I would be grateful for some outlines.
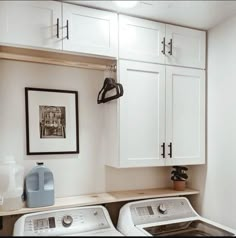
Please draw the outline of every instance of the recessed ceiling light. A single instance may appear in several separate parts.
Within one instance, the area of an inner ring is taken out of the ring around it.
[[[118,7],[127,8],[132,8],[136,6],[138,2],[139,1],[127,1],[123,0],[125,1],[113,1]]]

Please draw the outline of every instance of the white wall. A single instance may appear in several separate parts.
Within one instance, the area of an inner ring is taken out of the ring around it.
[[[235,184],[236,180],[236,16],[210,30],[208,36],[208,113],[208,120],[207,129],[208,137],[207,166],[198,166],[192,169],[195,176],[192,181],[195,187],[201,188],[201,195],[198,202],[199,209],[203,215],[211,219],[236,229],[236,188]]]
[[[103,146],[107,137],[107,132],[105,129],[104,120],[106,104],[97,104],[97,95],[103,84],[104,80],[104,73],[100,71],[82,69],[41,64],[12,61],[0,60],[0,156],[11,155],[15,156],[16,160],[25,167],[25,175],[34,166],[37,161],[43,161],[47,167],[51,169],[54,175],[55,185],[55,193],[56,197],[70,196],[91,193],[119,190],[146,188],[164,187],[170,184],[170,172],[169,168],[150,168],[128,169],[115,169],[104,165],[106,154]],[[79,155],[62,155],[26,156],[25,111],[24,87],[54,88],[79,91],[79,127],[80,149]]]

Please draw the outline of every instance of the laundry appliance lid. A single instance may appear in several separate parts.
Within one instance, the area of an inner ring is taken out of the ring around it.
[[[149,226],[136,226],[138,227],[146,233],[153,236],[185,236],[189,237],[194,236],[235,236],[236,234],[228,228],[214,224],[215,223],[207,220],[208,219],[201,218],[200,216],[196,218],[188,220],[184,219],[180,219],[183,221],[178,221],[174,222],[174,223],[153,225],[149,224]]]

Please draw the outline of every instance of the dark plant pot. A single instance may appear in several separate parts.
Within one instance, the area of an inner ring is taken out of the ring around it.
[[[184,191],[186,187],[186,181],[173,181],[173,186],[174,190],[180,191]]]

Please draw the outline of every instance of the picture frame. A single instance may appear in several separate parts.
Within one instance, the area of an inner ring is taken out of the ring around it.
[[[26,124],[26,149],[27,155],[66,154],[75,154],[79,153],[79,132],[78,109],[78,91],[65,90],[53,89],[39,88],[25,87],[25,102]]]

